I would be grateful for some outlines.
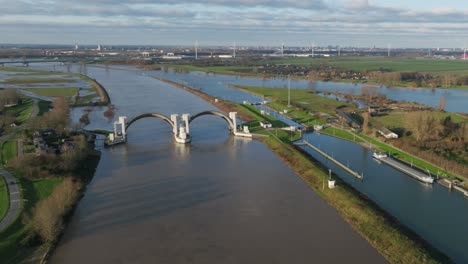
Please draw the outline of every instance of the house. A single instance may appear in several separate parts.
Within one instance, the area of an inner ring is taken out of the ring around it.
[[[390,130],[384,127],[383,127],[378,130],[378,131],[382,136],[388,139],[391,139],[398,138],[398,135]]]
[[[261,127],[266,128],[271,128],[272,126],[272,124],[264,120],[259,122]]]

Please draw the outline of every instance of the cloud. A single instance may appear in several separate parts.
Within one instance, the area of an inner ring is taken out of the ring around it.
[[[2,16],[0,16],[0,27],[9,32],[9,38],[14,39],[15,35],[11,28],[20,29],[23,39],[30,33],[54,31],[65,32],[67,28],[76,31],[92,32],[102,38],[109,34],[133,30],[132,34],[136,36],[141,32],[140,39],[147,39],[146,31],[186,32],[172,37],[174,42],[186,38],[191,34],[205,34],[210,31],[210,38],[222,40],[238,34],[245,34],[247,40],[253,39],[260,33],[270,36],[276,35],[276,39],[281,38],[288,34],[305,41],[318,36],[329,36],[329,38],[341,38],[333,35],[368,37],[373,38],[377,37],[390,39],[394,36],[418,36],[455,34],[460,37],[468,37],[468,12],[448,7],[429,10],[414,10],[397,7],[377,5],[366,0],[353,0],[338,2],[331,6],[331,1],[319,0],[307,1],[285,0],[190,0],[130,0],[123,2],[119,0],[72,0],[66,1],[50,0],[20,1],[0,0],[2,7]],[[137,37],[131,41],[139,41]],[[19,32],[15,38],[19,38]],[[67,38],[66,32],[63,38]],[[122,41],[129,39],[124,37]]]

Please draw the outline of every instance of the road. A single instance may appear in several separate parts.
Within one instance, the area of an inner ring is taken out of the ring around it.
[[[16,178],[7,171],[0,169],[0,175],[4,178],[8,188],[9,192],[9,207],[8,211],[6,215],[0,222],[0,230],[2,230],[9,225],[15,220],[21,209],[21,197],[18,186]]]

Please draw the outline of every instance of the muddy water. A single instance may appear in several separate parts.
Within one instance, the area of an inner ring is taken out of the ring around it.
[[[51,259],[51,263],[306,263],[381,263],[385,260],[363,239],[329,206],[317,196],[265,146],[259,142],[229,137],[228,126],[224,120],[214,117],[202,117],[192,123],[191,130],[193,141],[191,145],[185,146],[173,143],[170,129],[164,121],[149,118],[138,121],[129,130],[129,144],[102,150],[102,156],[97,171]],[[92,68],[87,72],[105,86],[111,88],[112,101],[117,107],[117,115],[126,113],[129,117],[148,111],[166,114],[189,112],[193,114],[213,107],[191,94],[135,72],[117,71]],[[93,128],[110,128],[111,124],[98,114],[90,115]]]

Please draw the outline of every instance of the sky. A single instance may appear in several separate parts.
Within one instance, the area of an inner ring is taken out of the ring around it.
[[[407,47],[436,48],[440,47],[463,48],[468,42],[468,1],[463,0],[284,0],[111,0],[0,0],[0,44],[73,44],[112,45],[192,45],[197,40],[200,46],[209,45],[231,45],[235,42],[239,46],[278,46],[283,43],[287,46],[322,46],[333,45],[363,47]]]

